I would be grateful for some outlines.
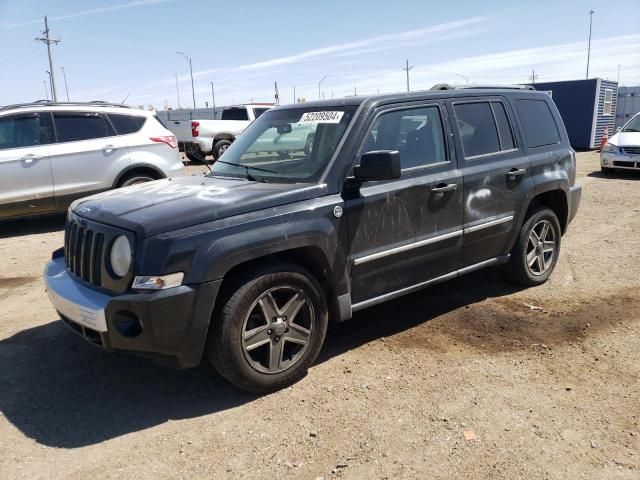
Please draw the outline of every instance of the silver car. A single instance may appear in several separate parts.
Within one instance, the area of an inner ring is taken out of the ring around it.
[[[163,126],[153,112],[103,102],[71,103],[38,102],[27,104],[13,105],[0,108],[0,219],[64,211],[73,200],[106,190],[157,179],[184,175],[184,166],[180,160],[175,136]]]
[[[600,156],[602,172],[610,172],[615,169],[634,170],[640,170],[640,112],[633,117],[613,136],[608,141],[603,148]]]

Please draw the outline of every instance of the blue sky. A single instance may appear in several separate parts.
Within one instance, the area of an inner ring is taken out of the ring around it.
[[[61,67],[65,67],[71,99],[121,101],[128,95],[127,104],[177,107],[175,75],[178,75],[181,105],[192,105],[188,63],[176,51],[186,52],[193,60],[197,107],[211,101],[210,81],[214,81],[217,105],[258,101],[273,101],[273,83],[277,80],[282,104],[292,102],[294,84],[297,97],[318,98],[318,81],[328,74],[321,87],[326,97],[389,92],[406,90],[404,63],[409,58],[412,90],[425,89],[438,82],[469,83],[525,83],[534,68],[539,81],[585,78],[589,9],[595,9],[590,75],[616,80],[619,67],[622,85],[640,85],[640,4],[637,0],[575,1],[499,2],[403,0],[361,0],[286,1],[114,0],[109,2],[68,0],[30,1],[0,0],[0,105],[43,98],[47,66],[46,47],[33,39],[41,34],[44,13],[48,15],[52,36],[63,41],[52,49],[59,100],[65,97]]]

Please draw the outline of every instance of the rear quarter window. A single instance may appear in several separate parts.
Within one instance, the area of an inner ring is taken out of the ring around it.
[[[527,145],[531,148],[546,146],[560,143],[561,139],[557,125],[547,102],[543,100],[522,99],[516,101],[516,108],[522,124]]]
[[[142,116],[136,116],[120,114],[107,114],[108,117],[115,129],[118,135],[122,135],[134,133],[140,130],[146,121],[146,117]]]

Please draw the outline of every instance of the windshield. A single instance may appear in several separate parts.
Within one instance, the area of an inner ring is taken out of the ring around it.
[[[354,114],[356,106],[342,106],[340,107],[308,108],[295,108],[267,111],[248,127],[226,151],[219,161],[214,164],[208,176],[226,176],[273,183],[281,183],[312,182],[317,180],[325,169]]]
[[[622,131],[625,132],[640,132],[640,115],[636,115],[623,127]]]

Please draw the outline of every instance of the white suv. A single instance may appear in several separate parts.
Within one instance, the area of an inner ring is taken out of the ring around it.
[[[0,108],[0,219],[60,211],[64,211],[73,200],[105,190],[157,179],[184,175],[184,166],[180,160],[175,136],[167,130],[153,112],[102,102],[80,103],[55,103],[42,101],[29,104],[13,105]]]

